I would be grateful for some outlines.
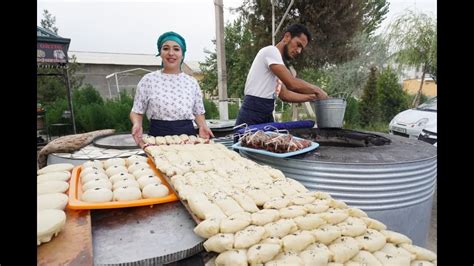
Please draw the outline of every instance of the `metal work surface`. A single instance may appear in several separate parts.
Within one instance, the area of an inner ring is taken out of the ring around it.
[[[117,134],[99,137],[93,140],[94,145],[98,147],[104,148],[125,149],[135,149],[139,148],[138,146],[135,142],[131,134],[127,133],[128,134]]]
[[[156,265],[174,262],[191,256],[203,250],[202,243],[204,239],[196,235],[193,231],[196,224],[180,202],[170,203],[141,207],[101,210],[91,210],[93,243],[94,264],[125,265]]]

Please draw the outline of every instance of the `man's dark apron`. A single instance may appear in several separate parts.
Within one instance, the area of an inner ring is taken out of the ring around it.
[[[197,132],[193,125],[192,120],[179,120],[173,121],[159,120],[151,119],[150,127],[148,135],[154,136],[179,135],[183,134],[190,135],[196,135]]]
[[[248,125],[252,125],[257,124],[274,122],[273,113],[275,101],[274,99],[268,99],[254,96],[246,95],[244,98],[243,104],[240,109],[235,125],[239,125],[245,123]]]

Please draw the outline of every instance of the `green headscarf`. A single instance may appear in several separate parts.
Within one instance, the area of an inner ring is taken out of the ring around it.
[[[163,43],[169,40],[174,41],[181,47],[183,57],[180,64],[180,68],[184,60],[186,49],[186,43],[183,37],[177,33],[171,31],[163,33],[161,36],[160,35],[157,41],[158,54],[155,56],[160,56],[160,54]],[[163,64],[162,62],[162,66],[163,68]]]

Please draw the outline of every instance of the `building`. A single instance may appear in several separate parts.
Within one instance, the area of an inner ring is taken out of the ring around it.
[[[89,84],[96,88],[103,98],[113,98],[118,96],[120,92],[127,91],[133,95],[139,80],[147,73],[161,69],[161,58],[153,54],[141,54],[119,53],[73,51],[69,51],[69,57],[76,57],[75,62],[81,65],[79,70],[74,75],[84,76],[83,84]],[[183,62],[183,72],[193,76],[198,80],[202,76],[201,72],[193,61],[193,68],[187,65],[187,62]]]
[[[425,77],[424,83],[423,84],[422,93],[428,97],[432,97],[437,96],[437,85],[433,79]],[[413,95],[417,93],[420,87],[421,79],[417,78],[413,79],[405,79],[403,82],[403,90],[407,92],[409,94]]]

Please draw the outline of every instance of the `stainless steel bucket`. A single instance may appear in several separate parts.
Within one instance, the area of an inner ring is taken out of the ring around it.
[[[318,100],[312,102],[313,106],[316,116],[316,121],[318,128],[342,128],[346,107],[347,103],[346,99],[342,98],[328,98],[330,99]]]

